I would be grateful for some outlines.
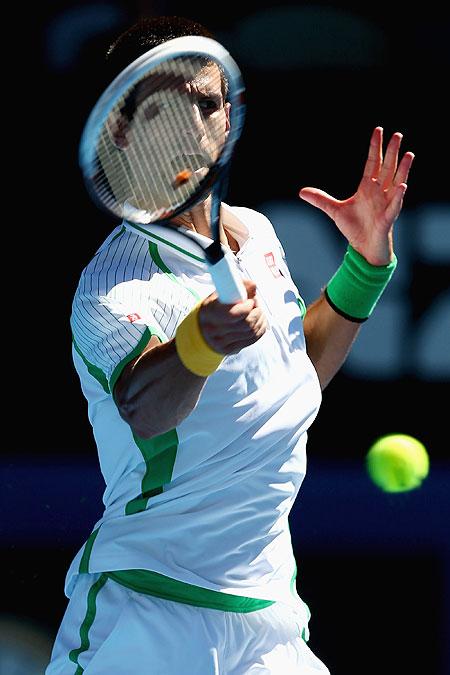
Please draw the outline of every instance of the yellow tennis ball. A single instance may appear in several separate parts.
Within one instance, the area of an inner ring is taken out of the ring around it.
[[[419,441],[411,436],[403,434],[388,434],[377,439],[369,449],[366,458],[366,464],[368,473],[374,483],[383,490],[390,493],[408,491],[419,487],[428,474],[429,470],[429,457],[425,446]]]

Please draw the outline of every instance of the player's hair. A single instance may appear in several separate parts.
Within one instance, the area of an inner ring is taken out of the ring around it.
[[[147,51],[171,39],[188,36],[201,36],[215,39],[211,31],[199,22],[184,17],[174,16],[156,16],[152,17],[142,17],[134,24],[115,39],[109,46],[106,53],[106,62],[109,73],[117,74],[133,61]],[[227,83],[222,73],[222,93],[225,100],[227,91]]]

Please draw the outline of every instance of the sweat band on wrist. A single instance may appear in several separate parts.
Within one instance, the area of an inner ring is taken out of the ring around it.
[[[325,297],[335,311],[351,321],[364,322],[371,314],[389,281],[397,265],[397,259],[394,254],[393,260],[387,265],[377,266],[371,264],[349,244],[342,264],[331,279],[325,289]]]
[[[224,355],[217,352],[210,347],[205,340],[201,332],[199,324],[198,316],[201,305],[199,302],[194,308],[184,319],[177,328],[175,339],[176,348],[181,361],[186,368],[193,373],[199,376],[205,377],[211,374],[217,369],[224,357]]]

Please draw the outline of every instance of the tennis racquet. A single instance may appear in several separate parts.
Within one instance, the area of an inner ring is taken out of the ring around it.
[[[93,108],[82,133],[79,149],[79,163],[89,193],[96,204],[116,216],[132,224],[139,234],[161,245],[178,245],[198,255],[200,249],[207,264],[220,301],[224,303],[235,303],[248,297],[232,253],[220,243],[220,208],[225,193],[232,154],[244,124],[245,106],[243,101],[244,85],[238,66],[224,47],[214,40],[204,37],[188,36],[170,40],[143,54],[118,75],[102,94]],[[212,240],[184,227],[168,225],[170,221],[211,194],[211,224]]]

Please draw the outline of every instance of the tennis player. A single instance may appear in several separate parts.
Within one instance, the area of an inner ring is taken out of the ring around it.
[[[399,214],[413,157],[408,151],[398,163],[401,134],[394,133],[383,157],[383,132],[379,126],[373,132],[363,177],[355,195],[341,202],[314,188],[302,188],[299,196],[329,215],[349,244],[343,262],[318,299],[307,310],[290,275],[279,240],[269,219],[252,209],[222,205],[222,241],[234,251],[249,297],[231,306],[219,303],[205,265],[182,247],[164,248],[148,242],[126,221],[113,230],[82,273],[72,306],[73,355],[98,449],[100,467],[106,483],[103,515],[68,569],[65,592],[70,599],[56,639],[47,675],[180,675],[251,675],[306,675],[330,672],[308,646],[310,610],[296,592],[296,569],[288,523],[289,513],[306,473],[306,432],[318,413],[322,391],[342,365],[363,321],[369,317],[397,265],[393,249],[393,225]],[[211,35],[203,26],[186,19],[166,17],[141,21],[114,42],[108,54],[118,71],[142,53],[164,41],[185,35]],[[213,85],[206,74],[191,104],[211,116],[227,130],[227,105],[223,85]],[[208,237],[208,198],[177,221]]]

